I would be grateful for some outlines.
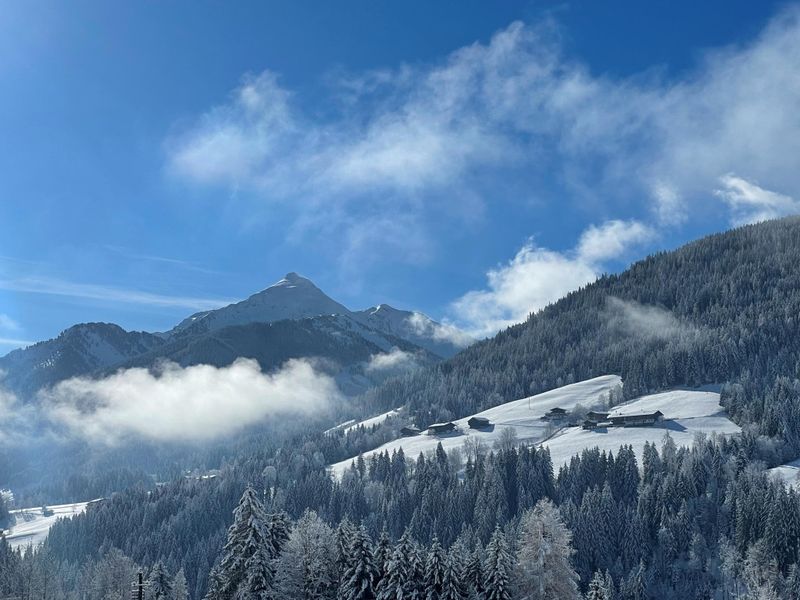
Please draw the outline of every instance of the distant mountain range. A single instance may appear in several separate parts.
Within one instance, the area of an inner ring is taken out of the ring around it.
[[[373,356],[393,351],[407,353],[412,359],[405,364],[430,365],[452,356],[468,341],[459,331],[441,325],[419,312],[399,310],[385,304],[359,311],[352,311],[328,296],[311,281],[295,273],[289,273],[280,281],[240,302],[189,316],[166,333],[129,332],[111,323],[84,323],[68,328],[56,338],[13,351],[0,359],[0,371],[5,372],[4,385],[24,398],[31,398],[40,389],[75,376],[102,376],[121,368],[150,367],[163,360],[173,361],[183,366],[199,364],[228,365],[238,357],[255,358],[266,372],[293,358],[314,358],[321,368],[336,376],[345,393],[355,394],[382,380],[386,375],[368,367]]]

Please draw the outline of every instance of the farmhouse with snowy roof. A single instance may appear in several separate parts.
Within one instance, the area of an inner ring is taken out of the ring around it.
[[[451,432],[455,430],[456,428],[455,424],[451,422],[444,423],[439,423],[433,424],[428,427],[428,432],[433,434],[438,435]]]

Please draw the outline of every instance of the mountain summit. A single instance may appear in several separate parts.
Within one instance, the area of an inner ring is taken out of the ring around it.
[[[342,314],[350,314],[348,309],[325,294],[310,280],[291,271],[274,284],[242,301],[219,309],[196,313],[185,319],[169,332],[169,336],[204,333],[234,325],[245,325],[251,323],[269,323],[287,319],[295,320],[323,315]]]
[[[323,358],[339,367],[340,384],[355,393],[375,383],[362,373],[371,357],[395,349],[414,355],[417,365],[432,364],[453,355],[470,341],[454,328],[442,326],[421,313],[399,310],[385,304],[361,311],[353,311],[329,297],[310,280],[291,271],[274,284],[242,301],[218,309],[192,314],[166,333],[129,332],[114,324],[81,324],[69,328],[57,338],[14,351],[0,359],[0,373],[5,373],[4,383],[13,391],[29,398],[42,388],[76,376],[103,376],[119,368],[149,367],[165,359],[184,366],[199,364],[226,366],[239,357],[254,358],[267,371],[292,358]]]

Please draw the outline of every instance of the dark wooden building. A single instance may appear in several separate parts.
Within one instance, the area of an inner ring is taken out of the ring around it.
[[[471,417],[468,421],[468,427],[475,429],[480,429],[490,427],[491,423],[489,419],[484,417]]]
[[[632,427],[639,426],[652,426],[663,419],[663,413],[658,410],[652,413],[635,413],[611,416],[610,419],[612,423],[616,426]]]
[[[422,432],[414,426],[408,426],[401,428],[400,432],[403,437],[409,437],[418,435]]]
[[[455,424],[451,422],[444,423],[439,423],[433,424],[428,427],[428,432],[435,434],[442,434],[451,432],[455,430],[456,428]]]
[[[543,418],[545,420],[559,420],[565,418],[566,414],[567,414],[567,410],[559,407],[555,407],[548,411]]]
[[[596,423],[602,422],[607,420],[609,413],[605,412],[591,411],[587,413],[586,418],[588,421],[592,421]]]

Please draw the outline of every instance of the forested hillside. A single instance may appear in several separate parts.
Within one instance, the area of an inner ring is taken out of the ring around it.
[[[418,424],[467,414],[536,391],[608,372],[621,374],[627,397],[676,385],[723,384],[723,402],[744,430],[734,437],[698,438],[691,449],[680,448],[666,435],[660,449],[648,444],[640,457],[627,446],[612,454],[587,449],[556,474],[548,450],[519,446],[515,439],[502,439],[492,448],[476,446],[445,452],[440,446],[433,456],[405,457],[401,451],[357,460],[340,481],[330,477],[325,466],[381,444],[399,424],[391,420],[377,427],[325,435],[311,425],[279,444],[246,447],[212,480],[179,479],[155,489],[132,489],[90,507],[85,514],[55,526],[43,550],[24,558],[0,546],[0,557],[11,575],[0,583],[0,592],[32,598],[52,584],[48,574],[56,570],[64,586],[47,597],[66,598],[86,586],[100,591],[110,572],[130,576],[139,565],[154,578],[188,590],[190,598],[258,597],[250,586],[276,598],[409,598],[435,587],[438,598],[523,598],[518,586],[536,565],[527,550],[544,546],[537,534],[547,528],[559,550],[540,577],[574,582],[548,597],[640,600],[647,598],[789,598],[800,594],[800,496],[767,476],[764,469],[800,452],[800,323],[800,219],[794,218],[735,229],[641,261],[620,275],[608,275],[515,326],[439,365],[393,380],[360,399],[375,409],[408,404]],[[236,502],[249,485],[256,492],[246,492],[225,539]],[[317,577],[297,564],[314,564]]]
[[[622,273],[605,276],[486,341],[473,345],[452,359],[430,369],[405,375],[366,393],[365,402],[380,410],[406,402],[421,425],[470,414],[497,404],[562,385],[609,373],[622,375],[627,399],[670,386],[733,382],[772,384],[777,375],[798,376],[800,367],[800,218],[794,217],[744,227],[696,241],[672,252],[662,252],[636,263]],[[739,405],[731,407],[736,418],[752,421],[760,419],[759,408]]]

